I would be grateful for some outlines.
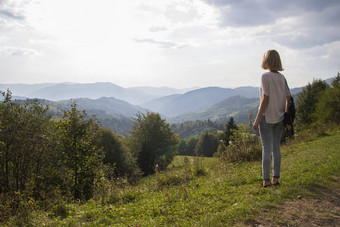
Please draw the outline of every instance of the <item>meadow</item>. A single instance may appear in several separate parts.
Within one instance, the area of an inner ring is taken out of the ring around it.
[[[268,212],[289,201],[297,200],[302,197],[307,198],[315,197],[318,189],[338,186],[340,174],[340,129],[329,132],[307,132],[302,135],[296,135],[294,142],[282,146],[282,172],[279,187],[259,188],[261,181],[261,161],[237,163],[232,163],[216,158],[177,156],[167,170],[144,178],[135,185],[130,185],[123,179],[119,179],[114,182],[103,181],[92,199],[84,203],[71,203],[61,202],[49,211],[35,211],[13,217],[8,221],[7,226],[219,226],[250,225],[263,216]],[[289,225],[290,221],[276,216],[274,225]]]

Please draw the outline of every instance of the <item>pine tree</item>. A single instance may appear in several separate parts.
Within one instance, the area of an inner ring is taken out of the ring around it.
[[[235,122],[233,117],[230,117],[230,118],[227,124],[226,123],[225,138],[224,142],[226,146],[228,146],[230,141],[230,139],[233,135],[234,134],[233,131],[238,129],[238,128]]]

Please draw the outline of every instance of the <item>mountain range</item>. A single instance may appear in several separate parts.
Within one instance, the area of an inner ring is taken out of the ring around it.
[[[195,89],[196,88],[181,89],[177,89],[166,87],[140,87],[124,88],[115,84],[107,82],[99,82],[95,83],[53,83],[31,84],[0,84],[0,90],[4,91],[8,89],[16,96],[29,98],[48,99],[46,100],[56,101],[81,98],[97,99],[103,97],[113,97],[130,103],[134,105],[138,105],[144,102],[150,101],[154,99],[173,94],[183,94],[188,91]]]
[[[157,112],[166,118],[171,118],[175,120],[177,116],[184,116],[184,119],[196,120],[187,116],[192,113],[197,113],[193,115],[200,116],[199,119],[203,119],[203,114],[196,114],[207,110],[216,104],[234,96],[241,96],[245,98],[253,98],[258,97],[258,88],[254,87],[241,87],[233,89],[229,88],[214,87],[183,89],[177,89],[165,87],[156,88],[154,87],[144,87],[124,88],[112,83],[94,83],[90,84],[70,83],[61,83],[59,84],[0,84],[0,90],[10,90],[15,98],[19,99],[34,98],[42,99],[57,102],[56,106],[60,105],[65,107],[70,104],[70,100],[76,101],[80,108],[87,110],[98,110],[105,111],[105,113],[127,117],[131,117],[140,112]],[[49,105],[53,105],[50,101]]]
[[[160,113],[168,117],[174,117],[176,116],[200,111],[205,110],[211,107],[215,104],[231,97],[241,95],[246,98],[253,98],[258,96],[259,89],[254,87],[241,87],[233,89],[228,88],[212,87],[207,87],[205,88],[197,89],[186,93],[181,95],[176,95],[168,96],[148,102],[143,104],[143,106],[152,110]]]
[[[225,122],[229,117],[233,116],[237,123],[246,123],[250,112],[256,113],[259,102],[259,87],[240,87],[232,89],[231,88],[211,87],[199,88],[177,89],[166,87],[144,87],[124,88],[112,83],[89,83],[85,84],[77,83],[46,83],[44,84],[0,84],[0,90],[4,91],[9,89],[15,99],[37,98],[50,107],[50,112],[60,112],[60,110],[69,108],[71,102],[76,102],[79,108],[97,116],[101,121],[104,127],[108,125],[115,131],[125,134],[128,129],[132,124],[132,119],[136,113],[158,112],[171,123],[178,123],[187,121],[204,120],[217,120],[224,119]],[[291,94],[296,95],[301,91],[303,87],[291,89]],[[331,79],[325,82],[330,83]],[[125,126],[119,123],[124,122]]]

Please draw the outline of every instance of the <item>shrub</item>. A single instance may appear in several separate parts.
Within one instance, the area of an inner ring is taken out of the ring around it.
[[[8,219],[12,216],[11,213],[11,199],[7,194],[3,193],[4,194],[0,194],[0,202],[1,200],[0,207],[0,223],[4,223],[8,221]]]
[[[193,175],[196,176],[205,176],[207,172],[204,168],[203,161],[203,159],[198,156],[195,156],[193,159]]]
[[[156,165],[158,169],[162,171],[166,169],[173,161],[175,156],[176,156],[178,152],[176,148],[176,146],[173,146],[168,149],[167,150],[160,158],[156,160]]]
[[[70,208],[68,207],[66,203],[62,202],[62,203],[55,205],[52,210],[52,213],[54,217],[59,217],[64,218],[68,217],[70,212]]]
[[[159,173],[161,174],[157,174],[157,184],[158,188],[161,188],[165,186],[176,185],[180,185],[186,181],[187,180],[186,177],[188,175],[180,174],[175,174]]]
[[[24,193],[19,192],[15,192],[12,194],[2,194],[0,197],[1,201],[0,206],[0,224],[8,222],[8,226],[26,226],[30,224],[32,216],[31,214],[39,208],[35,200]]]
[[[219,156],[224,160],[232,162],[237,162],[252,161],[261,159],[262,149],[259,137],[253,134],[246,132],[246,127],[241,126],[239,130],[235,130],[228,146],[223,143],[219,144],[218,152]]]
[[[132,202],[134,202],[136,200],[139,193],[133,188],[128,188],[124,190],[121,198],[123,202],[127,203]]]

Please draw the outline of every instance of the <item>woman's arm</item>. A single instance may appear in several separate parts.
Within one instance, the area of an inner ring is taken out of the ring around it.
[[[264,113],[268,105],[269,101],[269,96],[265,95],[264,96],[260,104],[259,110],[257,114],[256,118],[253,124],[253,129],[255,130],[259,130],[259,126],[260,120]]]

